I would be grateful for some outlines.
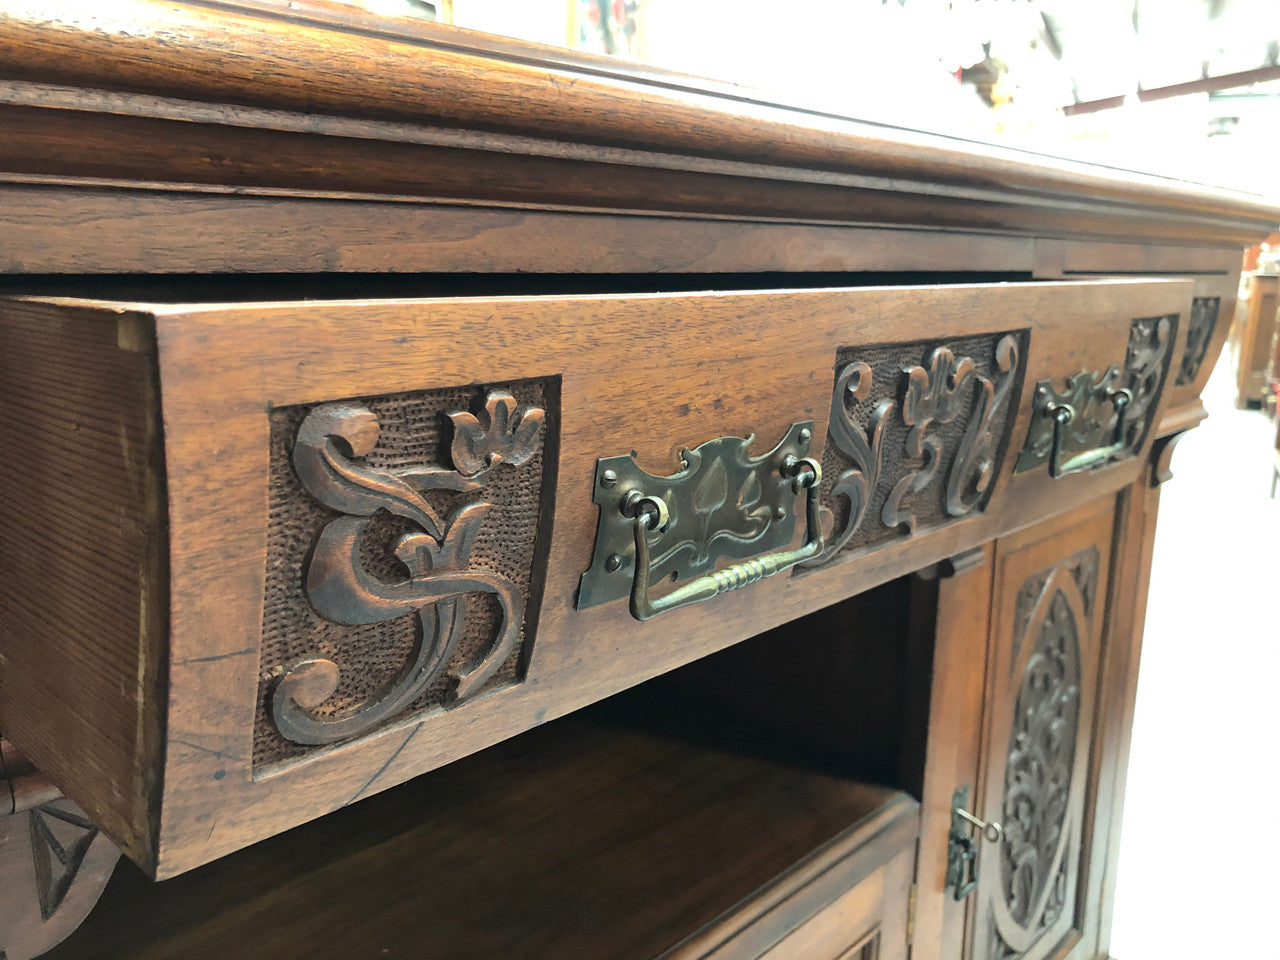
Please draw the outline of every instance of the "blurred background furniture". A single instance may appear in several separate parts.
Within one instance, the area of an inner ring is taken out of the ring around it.
[[[1256,272],[1243,277],[1243,292],[1238,304],[1230,342],[1231,360],[1236,377],[1238,406],[1259,406],[1270,392],[1273,369],[1280,369],[1276,361],[1277,333],[1280,329],[1280,274]]]

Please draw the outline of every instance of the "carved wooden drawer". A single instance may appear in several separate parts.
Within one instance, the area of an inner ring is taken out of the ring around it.
[[[174,874],[443,764],[785,621],[1131,482],[1182,339],[1171,335],[1192,301],[1189,282],[1158,280],[659,295],[159,306],[21,299],[0,305],[7,450],[0,477],[8,504],[0,534],[10,573],[3,607],[2,729],[133,857],[160,877]],[[596,528],[627,505],[608,500],[650,480],[669,493],[678,514],[643,538],[660,608],[671,577],[687,580],[721,561],[714,601],[678,606],[643,624],[631,615],[636,540],[599,556]],[[811,511],[824,540],[797,564],[759,584],[761,543],[774,555],[803,552],[807,493],[782,454],[790,444],[822,465]],[[1055,439],[1053,412],[1068,402],[1077,406],[1074,439]],[[601,459],[634,453],[634,466],[611,489]],[[1130,391],[1124,423],[1112,416],[1118,391]],[[1084,465],[1077,461],[1091,446],[1113,448]]]

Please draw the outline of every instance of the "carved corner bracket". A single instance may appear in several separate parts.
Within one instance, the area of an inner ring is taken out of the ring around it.
[[[270,696],[270,714],[280,734],[297,745],[325,744],[363,734],[416,702],[443,676],[450,681],[440,705],[455,704],[480,691],[518,648],[526,603],[520,587],[503,573],[472,563],[472,553],[483,526],[501,513],[484,492],[499,471],[522,467],[541,450],[547,412],[539,406],[521,405],[509,391],[493,389],[471,410],[450,410],[445,414],[452,433],[446,464],[423,462],[392,468],[372,465],[384,425],[370,407],[358,402],[325,403],[310,409],[297,429],[291,465],[307,494],[333,514],[316,536],[303,570],[305,597],[312,611],[325,621],[355,628],[416,616],[419,640],[399,675],[379,692],[339,709],[320,710],[338,689],[343,669],[329,656],[310,656],[287,663]],[[480,647],[458,655],[465,636],[468,604],[486,595],[497,607],[496,625]],[[381,559],[377,571],[370,569],[372,558]]]

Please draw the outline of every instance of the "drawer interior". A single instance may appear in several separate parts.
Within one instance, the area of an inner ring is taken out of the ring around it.
[[[887,693],[860,707],[875,678],[895,673],[883,643],[902,626],[885,616],[855,642],[842,628],[872,608],[900,610],[911,586],[901,580],[838,605],[822,621],[809,618],[746,642],[738,662],[713,657],[169,881],[153,885],[131,864],[123,861],[93,916],[50,958],[242,955],[246,943],[259,955],[466,957],[654,957],[741,912],[762,911],[761,890],[809,891],[793,924],[824,906],[809,881],[842,857],[846,863],[878,835],[876,867],[914,847],[918,805],[891,784],[899,778],[904,707],[891,710],[877,731],[860,722],[881,713]],[[826,741],[801,737],[782,716],[775,734],[766,736],[767,714],[725,694],[795,681],[765,669],[778,655],[832,653],[843,642],[847,653],[818,673],[844,679],[814,690],[833,721]],[[900,676],[882,690],[901,690]],[[847,735],[862,726],[861,742]]]

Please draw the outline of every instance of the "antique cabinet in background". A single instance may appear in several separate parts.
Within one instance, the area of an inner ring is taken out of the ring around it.
[[[1246,296],[1241,298],[1231,333],[1231,355],[1237,387],[1237,405],[1241,407],[1260,402],[1269,387],[1270,379],[1280,372],[1274,369],[1275,346],[1280,328],[1280,275],[1257,273],[1244,277]]]

